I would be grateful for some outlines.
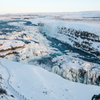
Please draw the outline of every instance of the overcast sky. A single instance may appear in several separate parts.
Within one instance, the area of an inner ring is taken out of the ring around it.
[[[100,12],[100,0],[0,0],[0,13],[25,13],[40,12],[71,12],[84,11],[99,10]]]

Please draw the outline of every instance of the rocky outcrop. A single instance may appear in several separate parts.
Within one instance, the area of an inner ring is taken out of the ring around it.
[[[62,56],[56,57],[52,59],[52,62],[56,63],[55,64],[52,68],[52,72],[53,72],[61,76],[66,79],[76,82],[80,82],[86,84],[100,85],[100,65],[91,63],[78,59],[76,59],[72,57],[66,56],[68,55],[64,55]]]
[[[0,57],[5,57],[6,55],[13,54],[17,54],[18,53],[18,49],[20,49],[24,47],[25,45],[25,43],[21,41],[13,40],[0,40]]]
[[[100,66],[96,67],[95,67],[88,71],[84,76],[84,83],[86,84],[90,84],[99,85],[100,87]]]
[[[93,54],[97,56],[100,56],[100,36],[96,35],[95,33],[91,33],[86,31],[76,30],[72,28],[60,27],[58,27],[58,32],[56,32],[62,36],[63,34],[65,36],[67,41],[65,41],[76,48],[80,49],[86,52]]]
[[[21,41],[11,40],[0,40],[1,45],[0,48],[0,52],[11,50],[13,50],[24,47],[25,43]]]
[[[0,48],[2,45],[4,44],[0,44]]]

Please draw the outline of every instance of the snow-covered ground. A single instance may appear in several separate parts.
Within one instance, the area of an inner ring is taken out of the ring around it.
[[[0,57],[0,74],[2,74],[4,80],[1,82],[3,83],[2,86],[5,87],[9,88],[5,90],[7,90],[8,95],[5,95],[8,99],[13,100],[13,96],[12,99],[10,95],[12,95],[14,96],[14,100],[25,100],[21,98],[20,94],[24,96],[24,97],[28,99],[24,99],[27,100],[52,100],[50,99],[55,100],[91,100],[92,96],[95,94],[99,94],[100,92],[100,87],[96,86],[80,84],[81,83],[75,83],[64,79],[57,75],[47,71],[39,67],[37,67],[33,65],[26,65],[15,62],[9,61],[10,60],[1,59]],[[10,87],[10,85],[13,89],[8,90]],[[9,82],[7,87],[6,84],[7,84],[6,81]],[[15,89],[14,91],[12,90]],[[17,91],[18,93],[15,92]],[[3,100],[5,99],[0,99]],[[8,79],[9,77],[9,81]]]
[[[99,11],[95,12],[88,12],[66,13],[54,13],[22,14],[13,15],[13,14],[4,15],[0,15],[0,56],[4,58],[9,59],[7,60],[0,58],[0,73],[4,80],[1,79],[2,84],[0,84],[7,92],[8,95],[1,95],[1,100],[38,100],[75,100],[90,100],[94,94],[99,94],[100,92],[99,86],[92,86],[95,85],[100,85],[100,65],[81,60],[81,54],[83,52],[84,57],[88,55],[93,57],[95,57],[90,54],[94,54],[99,57],[100,45],[100,21],[99,23],[100,17],[100,12]],[[67,45],[71,45],[67,47],[73,46],[71,48],[76,50],[78,52],[73,52],[69,49],[63,48]],[[32,65],[25,65],[26,62],[28,64],[34,64]],[[79,83],[75,83],[70,81],[81,82]],[[10,60],[17,61],[15,62],[9,61]],[[86,84],[93,84],[94,85],[85,85]],[[97,62],[100,63],[100,58]],[[52,72],[45,71],[46,69]],[[83,50],[81,52],[77,49]],[[18,63],[16,62],[21,62],[24,64]],[[46,68],[42,69],[41,67]],[[80,84],[82,83],[86,83],[84,84]],[[93,59],[95,63],[94,58]]]

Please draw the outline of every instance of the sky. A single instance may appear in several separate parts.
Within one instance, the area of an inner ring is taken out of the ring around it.
[[[0,0],[0,14],[9,13],[27,13],[42,12],[72,12],[87,11],[100,11],[100,0]]]

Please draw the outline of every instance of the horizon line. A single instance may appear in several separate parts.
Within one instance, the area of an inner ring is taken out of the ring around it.
[[[91,11],[95,12],[99,12],[100,10],[91,10],[87,11],[83,10],[84,11],[69,11],[57,12],[22,12],[16,13],[18,12],[14,13],[0,13],[0,15],[4,15],[7,14],[5,15],[10,14],[27,14],[40,13],[74,13],[87,12],[93,12]]]

